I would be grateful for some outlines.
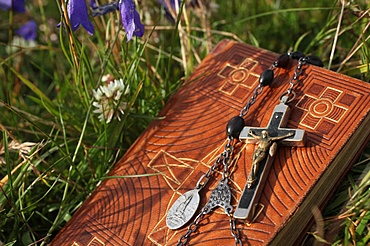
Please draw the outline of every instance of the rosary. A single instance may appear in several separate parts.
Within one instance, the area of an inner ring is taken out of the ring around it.
[[[204,189],[208,182],[216,170],[223,167],[222,175],[221,179],[216,187],[211,193],[207,202],[200,212],[189,225],[187,231],[179,240],[177,245],[186,245],[189,239],[191,234],[197,230],[202,219],[217,207],[221,207],[229,218],[231,235],[235,238],[235,245],[243,245],[236,224],[236,219],[244,219],[248,221],[252,221],[254,216],[256,207],[263,189],[263,185],[266,179],[279,143],[286,146],[303,146],[305,139],[305,131],[300,129],[294,129],[284,128],[289,118],[290,108],[288,104],[294,100],[296,96],[294,88],[299,82],[300,77],[304,71],[304,65],[309,64],[323,67],[322,61],[316,56],[306,56],[299,51],[280,55],[267,70],[261,73],[259,83],[255,89],[253,94],[246,104],[241,110],[238,116],[231,118],[226,126],[227,141],[223,152],[218,156],[213,164],[205,174],[200,177],[194,189],[185,193],[176,200],[169,210],[167,216],[166,221],[168,228],[175,230],[180,228],[186,224],[192,219],[196,212],[200,203],[200,199],[199,192]],[[262,92],[264,87],[271,85],[274,79],[274,70],[281,68],[285,69],[289,66],[290,59],[296,59],[298,62],[294,70],[294,74],[290,79],[288,88],[280,97],[280,102],[274,109],[267,127],[246,127],[244,121],[244,117]],[[247,141],[253,143],[257,143],[257,147],[254,152],[252,158],[252,165],[244,190],[234,213],[231,203],[232,194],[229,184],[230,173],[229,169],[233,155],[234,147],[238,140]]]

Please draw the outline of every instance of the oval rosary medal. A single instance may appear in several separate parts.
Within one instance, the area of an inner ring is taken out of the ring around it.
[[[198,207],[200,202],[199,189],[194,189],[189,191],[188,191],[179,197],[171,207],[168,211],[166,219],[166,223],[168,228],[174,230],[179,228],[183,226],[188,222],[189,222],[194,215]]]

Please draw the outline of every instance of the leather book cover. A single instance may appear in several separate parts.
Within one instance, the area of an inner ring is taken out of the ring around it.
[[[51,245],[173,245],[187,232],[187,225],[175,231],[166,227],[166,216],[172,204],[184,193],[193,189],[202,175],[206,173],[223,150],[226,142],[226,125],[233,116],[237,116],[250,97],[258,84],[260,74],[269,67],[278,55],[269,51],[232,41],[222,41],[199,65],[183,86],[168,102],[160,114],[161,118],[152,122],[148,128],[127,152],[110,173],[111,176],[148,175],[139,177],[105,179],[96,189],[52,242]],[[251,225],[239,219],[236,225],[244,245],[260,245],[296,242],[305,231],[312,218],[311,208],[323,204],[352,163],[369,136],[370,84],[316,66],[306,65],[304,71],[304,77],[295,88],[296,96],[290,104],[291,112],[286,128],[304,129],[307,135],[304,147],[280,147],[275,156],[259,202],[263,208]],[[265,88],[244,118],[247,126],[262,127],[268,124],[274,107],[279,103],[280,95],[289,87],[289,79],[293,76],[296,63],[293,59],[287,69],[276,69],[277,77],[271,86]],[[231,234],[229,218],[222,208],[217,208],[201,220],[197,231],[191,234],[188,245],[234,245],[234,239]],[[230,169],[231,173],[229,183],[232,193],[231,204],[235,208],[246,183],[252,164],[252,157],[256,144],[240,143]],[[217,170],[200,194],[200,205],[197,212],[206,204],[212,191],[217,185],[222,175],[222,170]]]

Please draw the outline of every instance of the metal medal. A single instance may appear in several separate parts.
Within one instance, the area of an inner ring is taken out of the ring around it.
[[[173,230],[177,229],[183,226],[188,222],[189,222],[197,210],[198,207],[200,202],[199,189],[194,189],[185,193],[178,198],[168,211],[167,215],[166,220],[167,227]]]

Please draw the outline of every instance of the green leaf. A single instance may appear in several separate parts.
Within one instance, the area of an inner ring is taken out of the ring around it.
[[[40,98],[42,104],[45,108],[47,110],[53,115],[58,115],[58,111],[57,108],[51,100],[39,89],[29,80],[26,78],[12,67],[5,63],[9,68],[24,84]]]

